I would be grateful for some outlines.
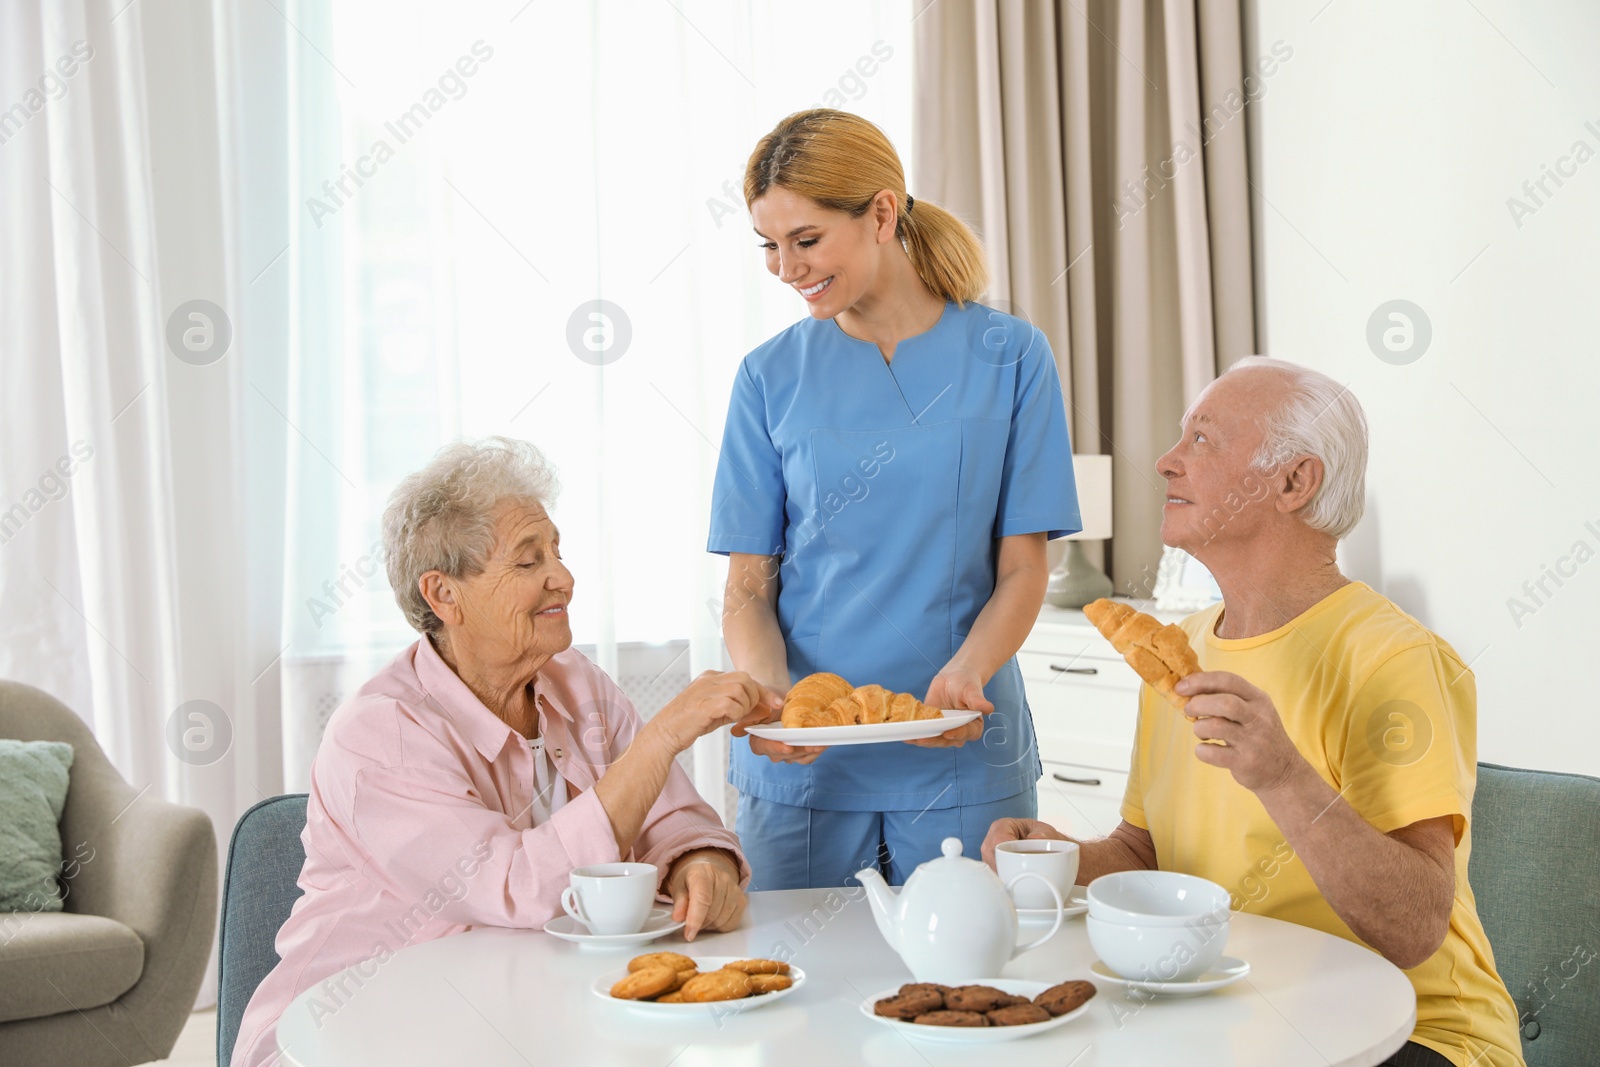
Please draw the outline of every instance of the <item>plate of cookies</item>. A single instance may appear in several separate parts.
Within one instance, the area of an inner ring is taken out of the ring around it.
[[[1062,1026],[1086,1012],[1098,989],[1088,980],[1071,980],[1055,984],[1017,979],[989,979],[982,983],[947,985],[932,983],[911,983],[867,997],[859,1009],[873,1021],[889,1026],[912,1038],[953,1043],[978,1043],[1014,1040],[1032,1036]]]
[[[626,969],[602,975],[591,986],[595,996],[661,1017],[703,1016],[710,1008],[722,1013],[739,1012],[765,1006],[800,988],[806,982],[804,971],[781,961],[758,958],[728,957],[690,957],[676,952],[659,952],[640,955],[629,961]]]
[[[824,672],[809,675],[794,684],[785,700],[780,725],[746,727],[748,734],[797,746],[826,746],[893,742],[934,737],[979,718],[981,712],[939,709],[926,704],[910,693],[896,693],[876,683],[857,687],[838,675]]]

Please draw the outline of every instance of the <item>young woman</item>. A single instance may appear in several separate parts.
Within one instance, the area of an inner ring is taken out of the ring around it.
[[[842,886],[861,867],[876,865],[895,884],[955,835],[976,858],[988,827],[998,816],[1032,817],[1041,769],[1015,654],[1036,618],[1047,583],[1045,541],[1081,529],[1061,389],[1050,346],[1032,325],[973,302],[987,283],[981,249],[971,231],[950,213],[907,195],[900,158],[879,128],[855,115],[821,108],[789,116],[758,143],[747,165],[743,191],[770,272],[804,298],[810,315],[748,354],[735,377],[715,485],[708,549],[730,556],[723,631],[735,666],[782,693],[805,674],[825,671],[921,696],[934,706],[988,713],[968,726],[919,742],[800,749],[754,738],[735,743],[729,780],[741,791],[736,827],[753,870],[752,889]]]

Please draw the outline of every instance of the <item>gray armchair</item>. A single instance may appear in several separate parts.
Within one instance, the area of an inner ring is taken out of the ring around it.
[[[205,972],[217,918],[217,851],[211,821],[201,810],[160,801],[129,786],[112,766],[83,722],[63,703],[31,686],[0,680],[0,738],[65,741],[75,748],[69,790],[60,826],[68,876],[64,911],[55,913],[0,913],[0,1064],[130,1067],[168,1056],[187,1019]]]

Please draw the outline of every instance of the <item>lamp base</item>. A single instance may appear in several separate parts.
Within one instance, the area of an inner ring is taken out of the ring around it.
[[[1080,541],[1071,541],[1067,554],[1060,566],[1050,574],[1045,600],[1058,608],[1078,609],[1099,598],[1112,596],[1114,589],[1112,581],[1089,560]]]

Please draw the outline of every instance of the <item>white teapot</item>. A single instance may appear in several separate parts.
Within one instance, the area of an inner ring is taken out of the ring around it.
[[[1011,886],[1024,878],[1040,878],[1056,902],[1056,921],[1045,935],[1019,947],[1017,914],[1007,885],[986,864],[962,856],[962,841],[952,836],[941,843],[942,857],[923,863],[913,871],[897,895],[873,867],[854,875],[866,888],[873,915],[885,940],[902,958],[918,982],[958,983],[999,976],[1005,964],[1025,951],[1038,947],[1055,935],[1061,926],[1063,910],[1060,892],[1037,872],[1024,872],[1011,880]]]

